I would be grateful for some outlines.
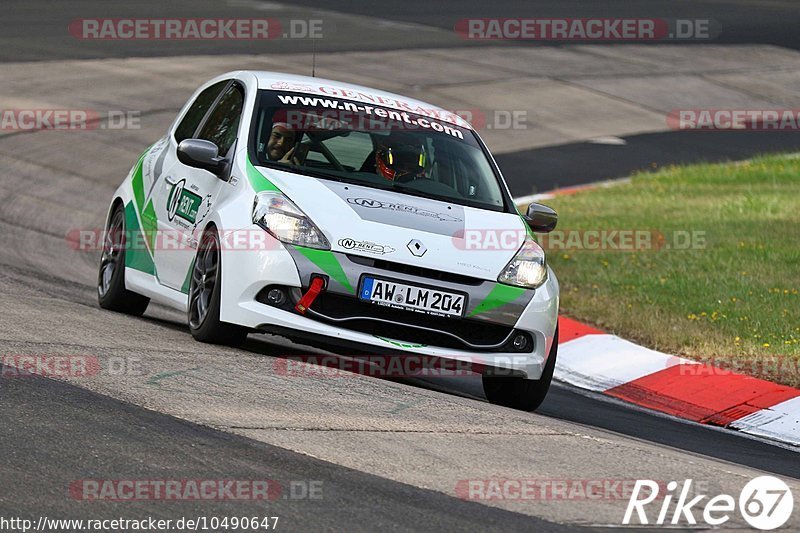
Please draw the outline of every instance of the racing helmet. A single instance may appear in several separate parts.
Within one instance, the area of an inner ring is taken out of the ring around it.
[[[376,171],[386,179],[392,181],[409,181],[419,177],[424,177],[428,163],[428,159],[425,147],[422,143],[403,138],[390,138],[376,150]]]

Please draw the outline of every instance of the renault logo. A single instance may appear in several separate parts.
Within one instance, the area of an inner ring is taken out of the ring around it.
[[[417,239],[412,239],[407,245],[407,247],[414,256],[418,257],[422,257],[426,252],[427,248],[421,241]]]

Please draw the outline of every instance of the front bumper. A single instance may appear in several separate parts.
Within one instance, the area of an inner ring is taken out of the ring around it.
[[[430,276],[440,274],[420,271],[400,272],[393,266],[370,264],[368,259],[327,251],[341,268],[335,272],[326,272],[329,264],[316,260],[314,255],[304,255],[294,248],[280,245],[273,249],[245,254],[233,251],[223,252],[222,320],[260,330],[378,355],[391,354],[415,354],[459,361],[469,365],[507,370],[529,379],[538,379],[541,375],[551,347],[557,322],[558,304],[558,282],[551,270],[546,282],[539,289],[513,292],[514,298],[497,299],[494,294],[511,290],[494,282],[462,280],[445,273],[434,283],[441,288],[470,292],[470,303],[466,318],[460,319],[432,317],[415,318],[407,324],[392,311],[361,303],[355,297],[360,277],[365,274],[387,277],[416,284],[432,284]],[[312,274],[324,275],[329,281],[326,293],[334,301],[312,306],[305,316],[293,311],[274,307],[258,300],[262,289],[271,285],[295,288],[296,294],[308,287]],[[529,352],[521,353],[510,350],[509,339],[518,332],[527,334],[533,343]],[[346,311],[348,301],[357,309]]]

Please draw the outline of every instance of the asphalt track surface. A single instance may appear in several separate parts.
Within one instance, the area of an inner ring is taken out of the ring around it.
[[[791,0],[750,1],[744,0],[647,0],[634,3],[575,0],[567,2],[551,0],[533,2],[501,1],[432,2],[424,0],[362,2],[355,0],[336,1],[302,0],[285,5],[261,0],[178,0],[167,3],[151,0],[133,3],[114,3],[85,0],[78,2],[55,2],[44,0],[6,0],[0,26],[0,62],[45,60],[253,53],[277,57],[286,53],[309,52],[366,51],[439,47],[530,45],[535,46],[558,46],[562,44],[521,41],[469,41],[458,37],[453,30],[456,20],[473,17],[525,17],[582,18],[601,17],[711,19],[724,30],[708,44],[772,44],[800,50],[800,34],[792,21],[800,20],[800,4]],[[522,195],[628,175],[670,164],[740,160],[758,153],[800,150],[800,137],[794,132],[752,132],[706,131],[702,132],[666,132],[625,137],[626,145],[575,143],[505,154],[497,157],[513,193]],[[273,39],[266,41],[218,40],[210,41],[141,40],[127,41],[80,40],[68,32],[69,23],[85,18],[134,18],[208,17],[243,18],[266,17],[280,21],[282,30],[288,28],[291,20],[322,20],[324,31],[322,39]]]
[[[768,132],[764,131],[684,131],[651,133],[630,136],[619,139],[625,144],[603,144],[588,142],[563,144],[497,155],[496,159],[513,194],[520,196],[530,194],[532,182],[537,192],[628,176],[634,173],[654,171],[668,165],[736,161],[767,153],[796,152],[800,147],[800,136],[797,131]]]
[[[476,380],[453,381],[360,379],[342,386],[298,380],[282,382],[267,374],[278,358],[309,350],[277,338],[255,336],[241,349],[220,349],[194,344],[179,314],[154,305],[143,319],[130,318],[97,310],[93,286],[96,256],[65,253],[64,229],[102,224],[107,197],[146,140],[135,137],[112,149],[130,153],[129,162],[100,158],[100,167],[86,168],[81,154],[102,154],[104,140],[98,136],[67,141],[32,133],[25,141],[0,138],[0,353],[92,353],[102,357],[135,355],[144,359],[152,373],[165,374],[173,363],[194,368],[213,367],[216,372],[186,384],[148,388],[128,378],[65,383],[39,378],[2,379],[0,386],[0,445],[5,457],[0,469],[0,512],[3,516],[112,517],[227,515],[243,512],[280,516],[288,530],[502,530],[561,531],[568,527],[538,517],[548,515],[544,507],[514,511],[462,500],[425,481],[424,468],[411,460],[441,446],[477,465],[462,476],[486,475],[479,457],[489,449],[480,433],[445,446],[440,439],[460,435],[453,427],[527,425],[553,433],[501,433],[497,439],[515,440],[527,455],[527,475],[632,477],[678,475],[714,478],[725,484],[731,471],[745,478],[763,471],[776,473],[787,480],[800,480],[798,452],[733,433],[682,422],[560,386],[555,387],[537,414],[515,413],[486,404]],[[196,502],[87,503],[68,498],[65,488],[75,479],[156,477],[321,480],[325,488],[323,500],[276,501],[263,509],[254,503]],[[93,16],[139,16],[151,4],[175,14],[186,13],[186,2],[138,4],[136,8],[88,2],[68,4],[18,3],[0,23],[2,60],[37,60],[70,57],[185,54],[185,43],[148,43],[94,50],[52,37],[63,29],[63,20]],[[532,166],[559,185],[572,185],[571,176],[612,177],[649,165],[676,162],[665,145],[673,134],[628,137],[625,157],[618,157],[619,146],[583,145],[549,148],[502,156],[507,175],[520,175]],[[791,2],[770,2],[754,14],[744,2],[694,2],[694,6],[716,10],[754,28],[748,38],[795,47],[796,33],[785,17],[796,12]],[[733,158],[748,147],[790,150],[791,140],[733,136],[711,142],[704,132],[678,152],[682,162],[706,157]],[[406,1],[403,12],[379,5],[386,19],[447,27],[448,16],[471,16],[469,3],[452,7]],[[383,434],[398,455],[386,457],[387,473],[375,466],[376,441],[347,439],[347,431]],[[558,170],[576,152],[608,163],[600,174],[585,168]],[[393,425],[396,413],[375,407],[388,400],[418,414]],[[220,13],[209,3],[194,3],[193,17]],[[518,17],[508,4],[492,2],[494,12]],[[416,41],[406,34],[386,46],[414,46]],[[39,155],[61,152],[64,160],[39,162]],[[342,12],[359,12],[357,4],[336,3]],[[415,443],[407,437],[423,440],[415,454],[402,454]],[[592,524],[591,510],[572,523]],[[347,50],[360,45],[356,36],[340,47]],[[235,6],[225,10],[226,17],[249,9]],[[444,420],[443,427],[429,428],[425,420]],[[426,463],[433,475],[446,464]],[[714,146],[739,146],[727,152]],[[498,465],[495,476],[507,473]]]
[[[427,47],[434,43],[440,46],[465,46],[471,43],[455,35],[453,28],[459,19],[493,17],[586,18],[601,17],[709,19],[719,24],[723,31],[712,43],[724,44],[763,43],[800,49],[800,36],[796,30],[800,6],[791,0],[645,0],[634,2],[579,0],[522,2],[513,0],[434,2],[423,0],[334,1],[302,0],[286,3],[293,9],[285,9],[276,3],[259,0],[174,0],[170,2],[147,0],[131,3],[84,0],[73,2],[54,2],[46,0],[5,0],[0,25],[0,61],[46,60],[50,59],[209,54],[310,52],[314,46],[319,51],[356,50],[380,50]],[[261,43],[249,41],[221,41],[203,42],[147,41],[115,42],[113,47],[101,41],[82,41],[71,36],[66,30],[71,21],[84,18],[125,18],[130,17],[150,18],[207,17],[271,17],[285,22],[291,18],[322,18],[330,31],[315,43],[300,39],[276,39]],[[342,15],[353,15],[373,18],[374,30],[353,32],[353,23]],[[530,42],[530,46],[539,46],[543,43]]]
[[[64,496],[65,490],[77,477],[94,478],[97,472],[112,472],[119,478],[136,478],[143,469],[158,472],[160,477],[176,479],[269,479],[288,487],[288,480],[312,480],[319,485],[296,485],[265,502],[174,502],[92,503],[91,516],[98,519],[150,516],[157,519],[205,516],[277,516],[279,528],[295,531],[344,530],[377,530],[415,531],[423,524],[426,530],[452,531],[472,529],[477,523],[485,531],[568,531],[565,526],[455,498],[348,469],[273,446],[196,425],[126,404],[61,382],[33,377],[5,382],[0,392],[4,409],[0,410],[0,422],[4,430],[3,447],[6,456],[3,472],[5,491],[0,506],[1,515],[36,517],[41,515],[80,518],[85,512],[86,502]],[[315,486],[324,488],[321,499],[309,491]]]
[[[337,11],[362,15],[379,16],[395,21],[421,23],[449,30],[454,27],[455,21],[465,18],[486,18],[497,17],[520,18],[653,18],[676,19],[708,19],[718,25],[722,32],[714,41],[721,44],[764,43],[793,48],[800,46],[800,37],[787,20],[796,20],[800,12],[800,6],[791,0],[760,1],[742,0],[642,0],[635,2],[626,2],[603,0],[541,0],[526,2],[511,0],[467,0],[459,2],[431,2],[424,0],[361,2],[357,0],[345,0],[335,2]],[[331,2],[315,0],[296,0],[295,5],[313,7],[324,7]]]

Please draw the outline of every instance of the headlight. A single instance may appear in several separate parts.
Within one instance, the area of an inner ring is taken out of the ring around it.
[[[498,278],[498,282],[506,284],[528,288],[537,288],[545,281],[547,274],[544,251],[535,241],[530,235],[527,235],[522,247],[505,268]]]
[[[322,233],[300,209],[282,194],[274,192],[261,192],[256,195],[253,208],[253,222],[261,227],[282,242],[310,248],[323,249],[330,249],[330,244]]]

